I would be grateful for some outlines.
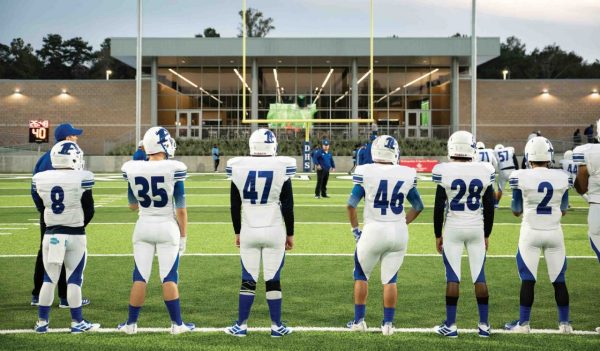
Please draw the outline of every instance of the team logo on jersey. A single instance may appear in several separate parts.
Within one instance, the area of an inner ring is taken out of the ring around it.
[[[69,155],[70,153],[69,151],[73,149],[75,150],[78,155],[80,152],[80,151],[76,144],[71,142],[67,143],[62,144],[62,148],[59,153],[60,154],[65,155]]]
[[[264,133],[266,137],[266,139],[265,143],[274,143],[273,137],[274,139],[274,134],[270,131],[268,130]]]

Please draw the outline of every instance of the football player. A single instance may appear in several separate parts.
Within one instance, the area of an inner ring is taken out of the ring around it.
[[[366,304],[368,289],[368,279],[377,262],[381,262],[381,280],[383,285],[384,315],[381,329],[384,335],[392,335],[394,331],[393,323],[397,298],[397,273],[401,266],[407,249],[408,237],[408,225],[417,218],[423,209],[423,203],[416,187],[416,171],[412,168],[398,165],[400,153],[397,141],[391,136],[383,135],[376,138],[372,143],[371,152],[374,163],[358,166],[353,176],[355,184],[347,205],[350,223],[356,242],[354,276],[354,291],[355,317],[347,326],[353,331],[367,331],[365,320]],[[362,198],[365,198],[364,217],[364,228],[360,231],[356,207]],[[405,198],[413,207],[408,211],[403,210]]]
[[[486,148],[484,143],[480,141],[476,143],[477,150],[478,156],[478,161],[481,162],[487,162],[491,164],[497,171],[498,167],[498,161],[495,154],[494,150]]]
[[[471,133],[464,131],[457,131],[448,139],[448,155],[450,162],[438,164],[433,168],[432,179],[437,184],[434,212],[434,229],[437,251],[442,254],[446,270],[446,320],[440,325],[434,328],[435,332],[446,337],[457,337],[456,315],[461,269],[461,258],[463,250],[466,246],[469,260],[471,276],[474,286],[479,313],[478,334],[482,337],[489,337],[491,329],[488,320],[488,302],[489,298],[484,269],[488,239],[492,231],[494,214],[494,192],[495,170],[490,162],[472,162],[478,155],[475,142]]]
[[[510,179],[510,185],[513,190],[512,209],[515,216],[523,216],[516,260],[521,281],[520,300],[520,318],[505,325],[505,329],[519,333],[530,333],[530,314],[534,299],[534,288],[537,278],[537,270],[541,252],[543,251],[547,266],[549,277],[554,287],[556,303],[558,307],[559,331],[563,333],[569,333],[573,330],[569,320],[569,296],[565,280],[565,273],[567,266],[563,234],[560,223],[561,217],[565,215],[568,207],[568,191],[571,185],[569,176],[560,170],[549,169],[553,158],[553,148],[549,140],[543,137],[535,137],[528,142],[525,149],[525,154],[531,168],[512,172]]]
[[[82,297],[81,288],[86,261],[86,236],[85,228],[94,216],[94,203],[92,193],[94,182],[94,174],[84,170],[83,152],[74,141],[65,140],[58,143],[51,149],[50,156],[53,169],[35,174],[32,180],[32,188],[34,192],[34,200],[38,209],[43,208],[44,220],[46,229],[42,244],[42,253],[44,269],[44,282],[41,288],[39,297],[38,318],[35,327],[35,332],[42,333],[48,332],[50,308],[53,302],[55,288],[64,262],[67,282],[67,299],[71,314],[71,333],[75,334],[98,330],[100,325],[84,320],[82,314]]]
[[[494,149],[495,156],[497,157],[498,163],[498,184],[497,191],[495,195],[496,199],[496,209],[498,206],[499,202],[502,197],[504,188],[509,179],[512,172],[519,169],[517,157],[516,156],[513,147],[505,147],[501,144],[497,144]]]
[[[159,274],[161,280],[164,301],[171,319],[171,334],[179,334],[194,330],[196,326],[192,323],[184,323],[181,317],[178,284],[178,274],[179,258],[185,252],[187,236],[187,213],[185,199],[184,182],[187,176],[187,166],[181,162],[172,159],[176,148],[175,141],[166,129],[161,127],[151,127],[143,137],[144,150],[148,156],[148,162],[128,161],[122,167],[123,177],[128,183],[128,198],[130,210],[139,211],[139,217],[134,229],[133,238],[133,251],[134,257],[133,284],[130,295],[128,320],[118,325],[117,329],[128,334],[135,334],[137,330],[137,320],[145,299],[146,286],[151,274],[152,264],[155,254],[158,256]]]
[[[240,248],[241,264],[241,285],[239,293],[239,302],[238,319],[232,326],[225,329],[226,334],[242,337],[247,335],[247,323],[255,295],[256,286],[259,276],[261,259],[266,289],[266,297],[270,313],[272,337],[281,337],[292,333],[292,329],[286,326],[281,320],[282,295],[280,277],[284,263],[285,251],[293,249],[294,221],[292,183],[291,178],[296,174],[296,160],[290,157],[276,156],[277,148],[276,136],[268,129],[261,128],[253,132],[249,140],[250,156],[230,159],[225,170],[232,180],[230,193],[231,203],[231,212],[236,246]]]

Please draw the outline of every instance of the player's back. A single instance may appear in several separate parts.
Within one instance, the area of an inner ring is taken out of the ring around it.
[[[404,207],[405,200],[410,190],[416,186],[416,170],[405,166],[374,163],[358,166],[355,171],[353,177],[354,182],[363,186],[365,193],[364,222],[367,224],[371,222],[390,222],[395,221],[402,222],[406,222]]]
[[[296,162],[294,158],[281,156],[269,157],[255,157],[249,156],[230,159],[227,163],[226,171],[239,191],[242,202],[242,224],[253,228],[279,225],[283,223],[283,219],[280,206],[280,197],[284,183],[296,174]]]
[[[186,179],[187,173],[187,167],[182,162],[174,160],[148,161],[134,161],[132,160],[125,163],[122,167],[123,177],[128,181],[134,195],[138,201],[140,207],[139,212],[139,216],[165,216],[173,218],[174,214],[174,207],[173,202],[175,183]]]
[[[446,162],[435,166],[432,172],[432,177],[433,181],[445,189],[448,201],[447,208],[447,213],[445,226],[456,228],[483,228],[483,223],[482,198],[487,188],[493,184],[495,180],[495,169],[490,163],[484,162]]]
[[[481,162],[486,162],[492,164],[495,168],[497,164],[495,153],[492,149],[478,149],[478,161]]]
[[[33,187],[44,203],[44,221],[48,227],[58,226],[73,227],[84,227],[84,215],[81,203],[81,198],[84,191],[91,189],[94,183],[94,176],[92,172],[81,170],[50,170],[38,173],[32,179]]]
[[[514,148],[510,147],[500,148],[501,149],[494,150],[495,155],[498,161],[498,169],[501,170],[515,169],[518,166],[514,162]]]
[[[573,160],[576,165],[585,165],[589,176],[587,197],[588,195],[588,201],[592,203],[600,203],[600,144],[587,144],[576,147],[573,151]]]
[[[568,175],[560,170],[541,167],[536,168],[516,171],[511,174],[510,181],[511,188],[521,190],[523,201],[523,224],[532,229],[541,230],[547,230],[560,228],[560,222],[562,215],[561,208],[561,204],[563,197],[572,184]]]

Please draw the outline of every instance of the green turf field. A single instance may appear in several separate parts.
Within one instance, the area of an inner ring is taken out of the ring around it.
[[[351,180],[332,177],[329,182],[331,199],[313,199],[315,181],[294,180],[296,227],[295,248],[288,255],[282,275],[284,301],[283,318],[291,327],[341,328],[353,317],[352,278],[354,241],[347,222],[345,203],[352,186]],[[379,333],[355,334],[344,332],[300,331],[280,340],[272,340],[266,332],[256,331],[244,339],[232,338],[218,331],[177,336],[177,342],[167,333],[140,333],[135,336],[105,333],[76,336],[65,334],[0,334],[0,349],[62,349],[88,347],[94,349],[129,349],[141,346],[148,349],[328,349],[457,349],[494,348],[510,350],[521,349],[600,349],[600,335],[515,335],[497,334],[486,340],[465,332],[456,340],[447,340],[419,329],[384,337]],[[237,317],[237,291],[239,287],[240,270],[229,213],[229,183],[222,174],[191,176],[186,183],[187,202],[190,223],[187,256],[182,257],[180,268],[180,288],[184,320],[196,323],[199,328],[222,328],[232,323]],[[83,288],[84,296],[92,300],[92,304],[84,309],[84,317],[112,329],[127,316],[128,297],[133,265],[131,235],[137,215],[127,209],[126,184],[115,175],[98,175],[94,193],[97,207],[95,219],[88,227],[88,245],[89,257]],[[29,196],[29,178],[4,175],[0,177],[0,288],[0,330],[32,329],[38,313],[29,304],[35,255],[39,245],[38,215]],[[434,183],[423,180],[418,185],[427,209],[410,228],[409,252],[398,276],[399,297],[395,324],[397,328],[431,328],[445,318],[444,300],[445,278],[442,260],[435,250],[432,222]],[[571,299],[571,315],[575,330],[591,331],[600,325],[600,266],[591,249],[587,237],[587,204],[573,192],[571,199],[572,208],[563,220],[568,260],[567,281]],[[514,258],[519,232],[519,219],[513,217],[509,209],[510,197],[507,193],[498,210],[487,259],[486,274],[490,291],[490,320],[493,328],[518,317],[519,280]],[[557,329],[557,315],[553,292],[541,260],[531,325],[535,329]],[[142,310],[138,325],[142,328],[167,328],[170,323],[161,295],[156,266],[149,286],[147,304]],[[462,273],[464,282],[458,309],[458,329],[476,329],[477,311],[465,258]],[[377,270],[373,273],[367,311],[367,325],[377,328],[382,318],[381,287]],[[269,327],[269,322],[263,284],[259,283],[250,323],[250,327]],[[69,311],[56,308],[51,312],[51,328],[67,328],[70,318]]]

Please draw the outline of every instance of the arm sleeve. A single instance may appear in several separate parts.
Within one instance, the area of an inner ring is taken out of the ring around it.
[[[420,212],[424,209],[424,205],[422,201],[421,197],[417,189],[413,187],[408,193],[407,195],[407,199],[411,205],[413,209]]]
[[[562,212],[566,212],[568,209],[569,204],[568,193],[570,191],[566,190],[562,197],[560,207]]]
[[[137,204],[138,202],[138,201],[133,192],[131,188],[130,183],[128,183],[128,203],[131,205]]]
[[[513,152],[513,162],[515,166],[515,170],[518,170],[519,169],[519,165],[517,157]]]
[[[235,234],[240,234],[241,228],[241,207],[242,203],[239,191],[236,185],[232,181],[230,192],[230,208],[231,216]]]
[[[365,192],[363,187],[359,184],[355,184],[353,188],[349,199],[348,200],[347,204],[352,207],[356,208],[361,199],[365,196]]]
[[[39,211],[37,212],[43,213],[43,212],[45,208],[42,200],[37,192],[36,188],[34,183],[32,183],[32,197],[37,210]]]
[[[522,213],[523,211],[523,202],[522,191],[519,189],[513,189],[511,208],[514,213]]]
[[[495,210],[494,204],[495,206],[494,190],[491,184],[486,190],[483,196],[483,208],[484,230],[484,234],[487,239],[491,235],[494,219]]]
[[[293,208],[294,204],[292,187],[292,183],[291,179],[284,182],[280,196],[281,210],[285,225],[286,229],[286,233],[289,237],[294,235],[294,210]]]
[[[175,183],[173,196],[174,198],[175,206],[177,209],[184,208],[186,207],[185,190],[184,185],[184,181],[178,181]]]
[[[84,214],[84,226],[87,226],[90,221],[91,221],[93,217],[95,212],[94,205],[94,201],[91,189],[84,191],[81,198],[81,203]]]
[[[447,199],[447,195],[445,190],[443,186],[438,185],[436,189],[435,201],[434,210],[434,233],[437,239],[442,236],[442,232],[444,220],[444,215]]]
[[[334,158],[332,153],[331,158],[331,164],[332,168],[336,168],[335,165],[335,163]]]

